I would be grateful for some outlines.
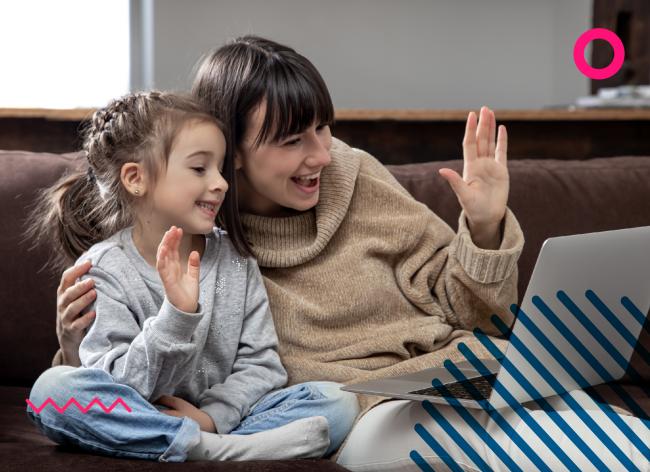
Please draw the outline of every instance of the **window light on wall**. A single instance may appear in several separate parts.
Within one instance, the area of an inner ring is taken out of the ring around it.
[[[129,0],[15,0],[0,3],[0,108],[69,108],[102,106],[112,99],[129,91]]]

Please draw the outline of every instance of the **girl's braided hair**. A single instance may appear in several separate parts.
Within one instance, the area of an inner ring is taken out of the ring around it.
[[[25,236],[34,242],[32,247],[45,243],[53,247],[49,264],[58,270],[71,264],[93,245],[134,223],[133,198],[121,183],[121,169],[124,164],[130,162],[142,163],[152,182],[165,170],[173,142],[182,127],[190,122],[211,122],[218,126],[228,138],[228,133],[221,122],[191,98],[171,93],[153,91],[128,94],[111,102],[105,107],[96,111],[83,132],[83,150],[88,163],[87,170],[64,176],[51,187],[41,190],[27,220]],[[233,168],[231,147],[228,142],[224,170],[228,181],[228,168]],[[229,181],[230,190],[227,194],[234,193],[233,182]],[[225,198],[224,207],[232,199]]]

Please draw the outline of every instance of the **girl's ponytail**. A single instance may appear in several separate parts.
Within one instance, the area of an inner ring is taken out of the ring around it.
[[[94,244],[106,238],[101,233],[100,227],[93,217],[96,212],[92,211],[94,205],[99,197],[99,192],[91,172],[86,171],[65,175],[54,186],[39,191],[27,220],[25,236],[34,242],[32,247],[46,245],[53,249],[49,262],[56,271],[71,264],[82,254]]]

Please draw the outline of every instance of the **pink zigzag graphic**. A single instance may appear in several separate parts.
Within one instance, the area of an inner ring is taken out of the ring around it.
[[[119,397],[115,400],[111,406],[107,408],[96,396],[85,408],[81,406],[79,402],[72,396],[63,407],[59,407],[55,401],[49,396],[40,407],[36,407],[28,398],[26,401],[36,413],[40,413],[40,411],[46,407],[50,402],[59,413],[64,413],[67,408],[72,404],[75,404],[82,413],[86,414],[93,404],[98,404],[103,409],[105,413],[111,413],[118,403],[123,405],[123,406],[129,413],[133,410]]]

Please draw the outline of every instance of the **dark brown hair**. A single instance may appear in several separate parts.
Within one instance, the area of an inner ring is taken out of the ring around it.
[[[165,170],[174,140],[184,125],[193,121],[212,122],[224,132],[227,142],[224,171],[230,190],[225,194],[235,193],[232,146],[228,140],[229,133],[222,122],[191,98],[176,94],[153,91],[129,94],[112,101],[104,108],[97,110],[85,130],[83,147],[88,163],[88,170],[65,175],[54,185],[39,192],[27,220],[25,235],[34,242],[33,246],[48,244],[53,248],[50,264],[57,270],[73,263],[90,247],[134,223],[133,198],[122,185],[120,175],[122,166],[129,162],[142,162],[153,181]],[[240,242],[232,240],[236,248],[247,247]],[[226,198],[223,207],[229,205]]]
[[[207,107],[211,112],[229,125],[230,141],[238,150],[246,133],[249,117],[262,102],[266,101],[266,111],[262,127],[254,142],[255,147],[266,141],[277,142],[287,136],[300,133],[315,123],[327,125],[334,123],[334,107],[328,90],[320,74],[310,61],[291,48],[257,36],[248,35],[236,39],[209,54],[199,62],[192,88],[192,95]],[[241,226],[232,226],[228,229],[241,241],[246,241]],[[237,201],[226,209],[226,218],[230,211],[238,212]],[[236,194],[228,192],[226,199],[236,200]]]

